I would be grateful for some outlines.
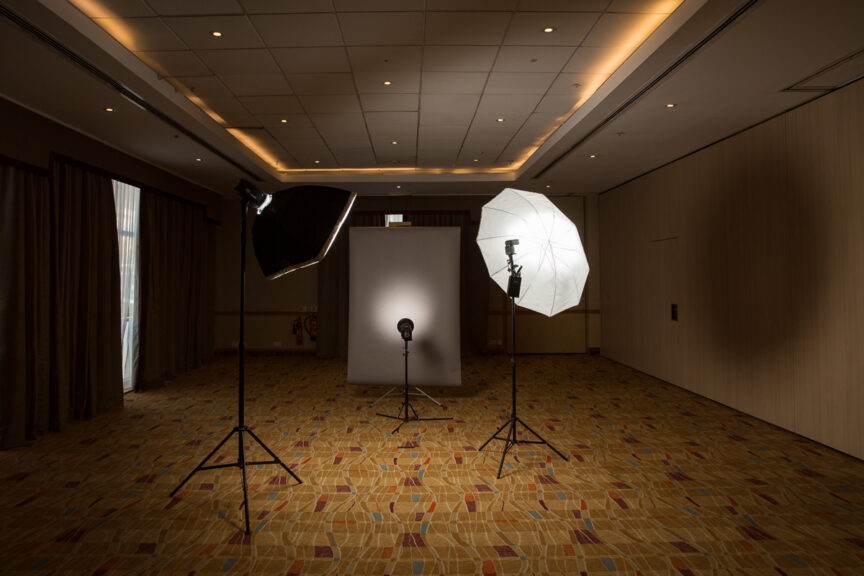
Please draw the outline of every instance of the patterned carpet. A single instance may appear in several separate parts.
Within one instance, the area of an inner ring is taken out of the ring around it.
[[[0,453],[0,571],[1,575],[240,574],[258,575],[355,574],[427,575],[592,574],[864,575],[864,463],[597,356],[520,356],[518,416],[570,458],[566,463],[546,446],[520,445],[506,458],[501,480],[495,479],[504,442],[492,441],[481,453],[476,449],[505,421],[510,405],[510,365],[508,356],[464,359],[462,388],[429,390],[444,406],[420,398],[413,402],[422,416],[453,416],[453,421],[410,422],[391,435],[397,422],[374,415],[378,409],[396,413],[401,399],[392,397],[371,405],[387,389],[346,386],[344,361],[284,356],[248,358],[246,423],[304,482],[298,485],[277,465],[258,466],[249,473],[251,537],[243,534],[242,485],[238,469],[199,471],[173,499],[168,495],[236,424],[236,359],[227,356],[156,391],[127,395],[125,408],[44,437],[28,447]],[[226,462],[237,459],[236,435],[212,460]],[[252,443],[250,459],[268,459],[264,451]]]

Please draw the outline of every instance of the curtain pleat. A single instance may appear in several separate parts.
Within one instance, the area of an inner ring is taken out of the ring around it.
[[[52,399],[49,393],[51,348],[50,329],[50,207],[49,178],[45,175],[13,166],[0,165],[0,292],[0,417],[0,450],[18,446],[49,430],[49,415]]]
[[[142,190],[141,197],[140,244],[140,307],[139,370],[135,390],[143,390],[158,385],[180,373],[197,367],[212,358],[213,340],[212,290],[210,280],[210,247],[212,230],[208,224],[203,207],[190,204],[150,190]]]
[[[119,254],[111,178],[57,158],[53,163],[51,205],[52,299],[52,355],[51,394],[56,400],[49,416],[51,429],[61,429],[69,417],[89,418],[121,405],[123,401]]]

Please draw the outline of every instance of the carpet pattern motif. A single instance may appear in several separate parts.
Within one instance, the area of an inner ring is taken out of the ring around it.
[[[501,479],[495,479],[504,442],[492,441],[481,453],[477,450],[506,419],[510,409],[510,363],[506,356],[463,359],[463,387],[429,391],[444,407],[418,397],[411,399],[421,416],[452,416],[450,421],[408,422],[394,435],[395,421],[374,415],[377,410],[396,413],[402,398],[389,397],[371,406],[387,388],[347,386],[345,361],[286,356],[247,358],[246,424],[302,479],[300,486],[277,465],[257,466],[249,471],[251,537],[243,534],[242,483],[236,467],[198,472],[173,499],[168,495],[237,423],[236,361],[232,356],[181,377],[158,390],[126,396],[125,407],[0,455],[0,575],[265,575],[350,574],[431,575],[588,574],[655,575],[864,575],[864,463],[598,356],[578,356],[521,356],[518,361],[518,416],[569,458],[566,462],[544,445],[518,445],[506,456]],[[236,435],[210,462],[236,461]],[[253,441],[247,458],[270,459]]]

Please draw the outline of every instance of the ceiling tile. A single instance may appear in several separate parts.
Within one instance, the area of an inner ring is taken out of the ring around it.
[[[292,74],[286,75],[288,80],[296,94],[307,95],[334,94],[354,94],[356,91],[354,85],[353,78],[350,73],[333,73],[329,74]]]
[[[331,150],[341,168],[361,168],[370,166],[376,164],[376,160],[370,144],[365,147],[357,147],[335,148],[331,146]]]
[[[316,138],[312,139],[293,140],[289,139],[287,140],[279,139],[278,141],[295,160],[301,168],[308,168],[306,169],[318,168],[335,167],[337,161],[333,156],[323,140],[316,133]]]
[[[423,48],[419,46],[400,46],[360,47],[352,46],[347,48],[351,64],[354,71],[403,70],[415,70],[419,69],[423,52]]]
[[[422,94],[481,94],[487,78],[488,74],[480,72],[423,72],[422,77]]]
[[[195,53],[217,74],[280,74],[279,68],[267,49],[245,49],[243,50],[202,50]]]
[[[602,16],[583,42],[584,46],[604,47],[625,46],[635,45],[639,39],[638,34],[643,32],[645,16],[640,14],[611,14],[607,13]]]
[[[353,12],[351,13],[339,13],[338,18],[345,44],[350,46],[410,45],[423,44],[424,14],[421,12]]]
[[[600,74],[560,74],[549,88],[549,94],[564,94],[578,97],[586,94],[586,92],[593,93],[608,77],[608,75]]]
[[[76,7],[91,18],[117,18],[140,17],[151,16],[155,15],[154,11],[142,0],[103,0],[100,2],[75,2]]]
[[[370,128],[374,126],[403,126],[416,127],[418,120],[418,112],[368,112],[364,114],[367,124]]]
[[[201,98],[233,98],[234,94],[230,90],[218,77],[211,75],[206,76],[194,77],[186,77],[178,79],[185,88],[195,95]]]
[[[229,127],[253,127],[260,126],[260,122],[235,98],[202,98],[205,104],[221,117],[226,122]]]
[[[658,13],[669,14],[675,10],[682,0],[613,0],[606,11],[611,12],[646,13]]]
[[[179,77],[186,76],[201,76],[210,74],[209,68],[198,58],[196,54],[190,51],[160,51],[156,52],[139,52],[135,54],[149,66],[153,68],[162,75]]]
[[[579,46],[597,21],[600,13],[531,13],[521,12],[515,14],[504,41],[504,45],[557,46]],[[543,29],[550,26],[556,29],[551,33],[545,33]]]
[[[130,18],[126,19],[112,18],[99,18],[94,21],[119,40],[125,47],[134,52],[143,51],[183,50],[188,48],[177,35],[159,18]]]
[[[513,10],[516,8],[517,0],[427,0],[427,10],[432,11],[475,11],[479,12],[488,11],[496,11]]]
[[[247,13],[254,14],[306,13],[323,12],[332,12],[333,8],[331,0],[240,0]]]
[[[282,74],[249,74],[245,75],[224,75],[220,77],[224,83],[228,86],[235,95],[240,96],[266,96],[289,95],[293,93],[285,78]]]
[[[551,93],[544,96],[536,108],[536,112],[552,115],[558,117],[565,116],[571,111],[577,100],[572,94],[555,94]]]
[[[207,49],[228,49],[259,48],[265,45],[256,31],[245,16],[207,16],[205,17],[173,17],[163,18],[164,22],[183,40],[186,45],[194,50]],[[218,31],[223,34],[219,37],[214,37],[210,32]]]
[[[311,14],[289,14],[252,15],[248,16],[268,47],[289,47],[342,46],[342,37],[335,14],[329,13],[313,13]]]
[[[544,94],[552,83],[556,78],[557,74],[553,72],[545,73],[494,72],[489,75],[484,94]]]
[[[494,70],[501,72],[560,72],[567,63],[575,50],[571,47],[545,46],[502,46],[494,63]]]
[[[422,11],[425,9],[424,0],[333,0],[334,5],[336,10],[340,12],[354,12],[373,11],[377,12],[388,11]]]
[[[498,52],[498,46],[425,46],[423,52],[423,71],[432,71],[487,72],[491,70]]]
[[[277,136],[286,130],[295,130],[299,131],[306,130],[314,130],[314,127],[309,117],[305,114],[265,114],[255,115],[259,122],[271,132]]]
[[[304,111],[297,97],[293,96],[245,96],[237,98],[253,115],[264,114],[298,114]]]
[[[544,12],[548,11],[557,12],[603,12],[609,4],[609,0],[519,0],[518,10],[523,11],[531,11]]]
[[[480,95],[451,95],[425,94],[421,95],[420,112],[420,124],[431,126],[449,126],[456,125],[468,127],[474,116],[480,99]]]
[[[353,115],[362,118],[361,114],[361,108],[357,96],[353,94],[345,94],[327,95],[315,94],[317,95],[300,96],[301,103],[308,114],[335,114],[340,115],[344,114]]]
[[[358,93],[404,94],[416,94],[420,92],[420,69],[412,71],[383,71],[355,72],[354,79]],[[385,81],[391,84],[385,85]]]
[[[617,59],[610,58],[608,51],[598,47],[578,47],[565,67],[564,72],[572,73],[591,74],[610,74],[614,72],[618,64]]]
[[[342,141],[346,142],[348,147],[353,147],[357,145],[358,141],[366,141],[368,144],[368,135],[364,115],[359,111],[354,114],[343,113],[335,114],[309,114],[312,121],[327,141],[332,144],[332,141]]]
[[[492,95],[487,94],[482,97],[472,126],[490,126],[515,131],[528,117],[534,110],[541,99],[541,95],[527,94],[516,95],[512,94]],[[497,118],[504,118],[505,122],[497,122]]]
[[[164,16],[171,15],[195,15],[218,14],[222,15],[229,14],[240,14],[243,10],[237,0],[148,0],[148,4],[159,14]]]
[[[296,47],[294,48],[273,48],[271,52],[282,70],[287,74],[328,73],[350,72],[351,68],[344,47]]]
[[[361,105],[364,111],[412,111],[416,112],[418,109],[418,94],[360,94]]]
[[[426,19],[426,29],[425,38],[426,44],[433,45],[439,44],[448,45],[499,45],[503,39],[511,18],[511,13],[507,12],[428,12]]]

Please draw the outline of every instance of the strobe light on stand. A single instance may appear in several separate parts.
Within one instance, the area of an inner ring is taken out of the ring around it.
[[[245,425],[244,399],[245,389],[245,288],[247,221],[248,207],[252,207],[256,213],[253,235],[256,257],[263,273],[270,280],[298,269],[314,264],[323,259],[347,217],[357,195],[343,190],[320,186],[301,186],[270,194],[264,193],[246,180],[241,180],[235,188],[241,200],[240,271],[240,321],[238,347],[238,424],[232,430],[171,493],[172,498],[198,471],[235,467],[241,470],[244,503],[245,533],[250,533],[246,467],[275,464],[282,467],[298,484],[302,482],[292,470]],[[232,463],[206,464],[236,433],[238,442],[237,460]],[[247,461],[246,435],[263,449],[271,459],[262,461]]]
[[[517,416],[516,383],[516,341],[515,314],[517,305],[551,316],[579,303],[589,270],[587,260],[575,225],[543,195],[507,188],[483,206],[477,241],[491,277],[507,294],[511,301],[511,337],[512,401],[510,418],[479,448],[481,452],[492,439],[505,441],[497,475],[499,479],[507,452],[517,444],[545,444],[566,461],[566,456],[527,425]],[[517,425],[521,426],[537,439],[531,440],[517,436]],[[515,264],[516,246],[520,247],[519,264]],[[498,436],[506,429],[506,436]]]
[[[412,320],[408,318],[402,318],[397,323],[397,329],[404,343],[404,349],[403,353],[404,361],[404,375],[403,402],[397,416],[383,413],[377,413],[378,416],[402,421],[391,433],[397,432],[406,422],[413,421],[448,420],[453,419],[449,417],[427,418],[421,418],[416,410],[411,403],[409,398],[408,369],[408,342],[413,339],[414,324]],[[411,448],[413,445],[408,444],[399,448]]]

